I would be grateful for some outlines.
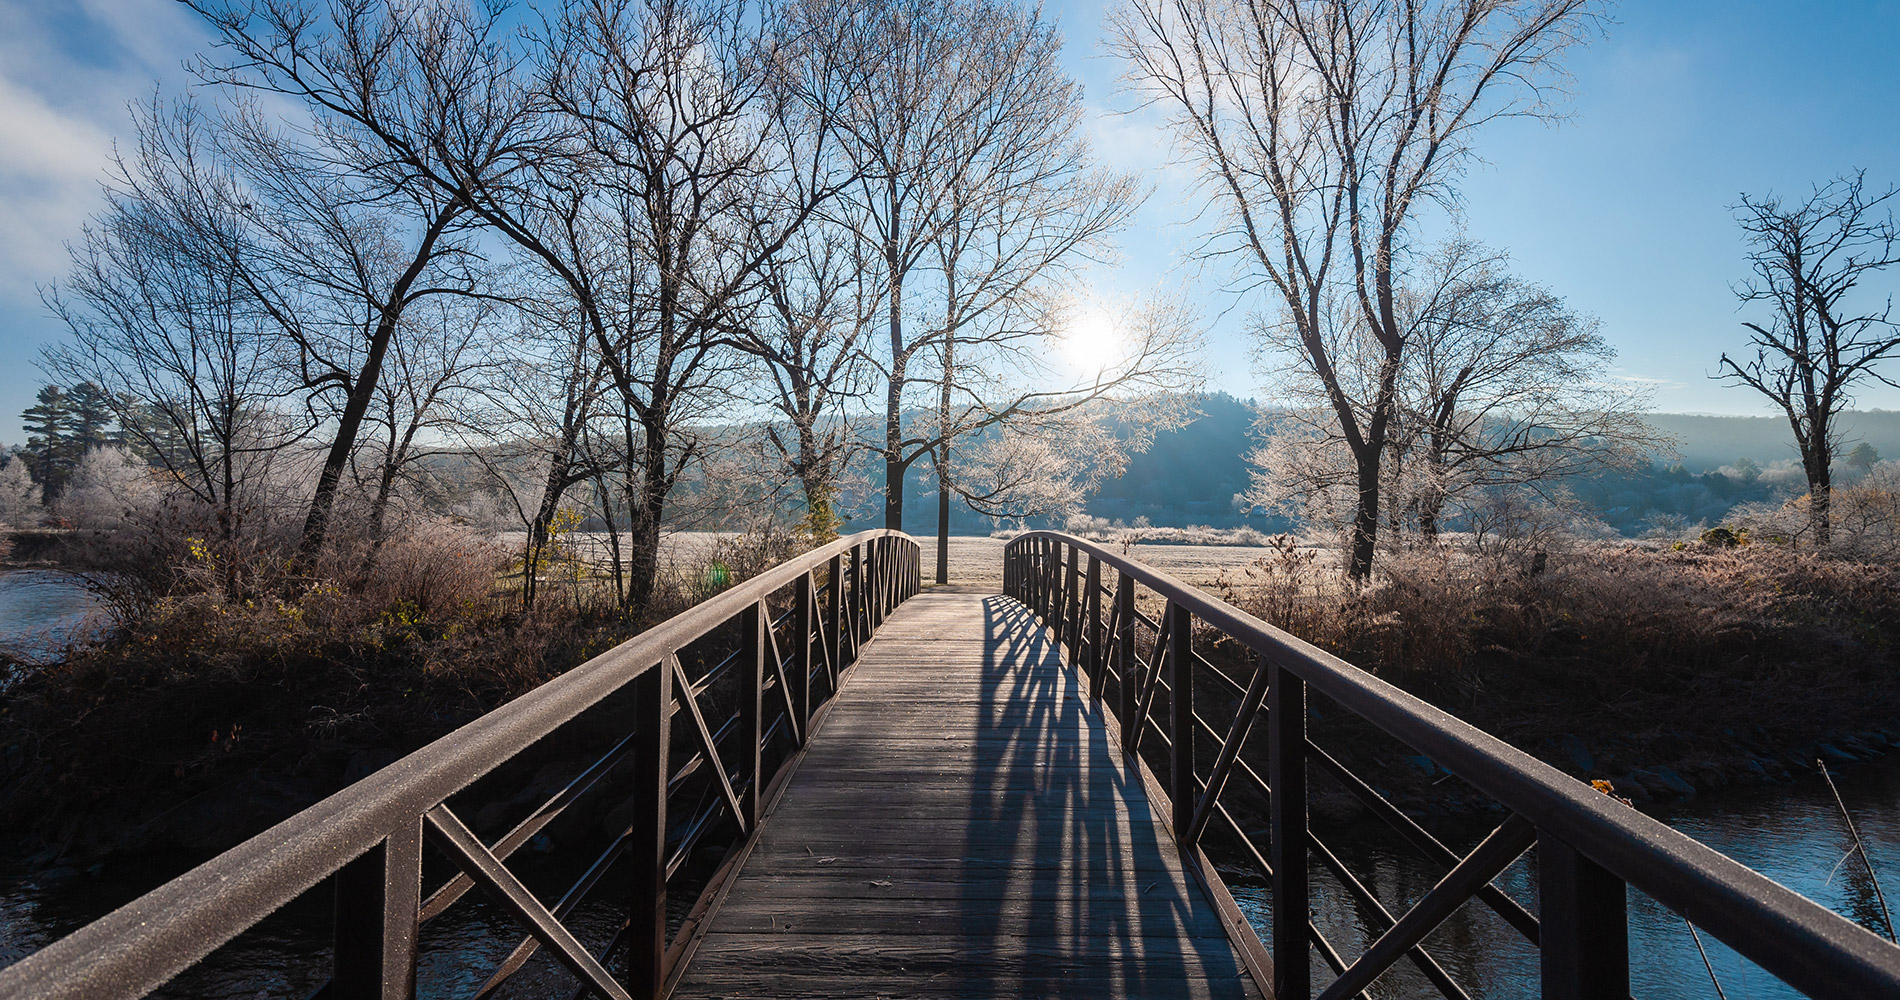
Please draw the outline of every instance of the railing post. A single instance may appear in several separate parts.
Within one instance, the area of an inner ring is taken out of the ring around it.
[[[864,545],[865,563],[862,577],[865,589],[864,611],[865,617],[865,637],[867,641],[874,635],[878,625],[881,599],[881,588],[879,584],[881,565],[879,546],[881,539],[873,538]]]
[[[1044,541],[1038,538],[1030,541],[1029,545],[1026,583],[1030,597],[1029,604],[1033,614],[1040,617],[1042,611],[1044,560]]]
[[[762,694],[769,644],[765,632],[770,626],[769,610],[763,601],[752,603],[741,614],[742,650],[737,666],[740,671],[740,687],[738,713],[740,752],[733,780],[743,814],[742,823],[747,831],[755,829],[758,816],[762,730]],[[746,780],[743,788],[738,787],[742,775]],[[715,748],[709,747],[707,753],[715,753]]]
[[[864,546],[860,544],[852,546],[849,571],[850,589],[849,616],[854,660],[865,637],[862,616],[864,608],[863,579],[863,556]]]
[[[1183,606],[1169,602],[1169,648],[1171,769],[1170,795],[1174,834],[1180,849],[1186,853],[1193,845],[1185,841],[1191,830],[1194,809],[1199,797],[1195,771],[1195,723],[1193,700],[1195,671],[1192,650],[1193,615]]]
[[[1067,585],[1068,547],[1058,539],[1054,544],[1052,571],[1052,596],[1051,609],[1046,623],[1055,638],[1060,655],[1061,646],[1066,642],[1066,614],[1069,595]]]
[[[1618,878],[1551,834],[1540,829],[1537,848],[1540,908],[1539,925],[1542,995],[1547,1000],[1623,1000],[1629,996],[1628,928],[1625,886]]]
[[[1136,686],[1133,682],[1131,664],[1136,659],[1133,578],[1124,571],[1119,571],[1116,595],[1116,619],[1119,624],[1118,635],[1114,641],[1120,703],[1118,713],[1121,729],[1123,753],[1133,752],[1138,734],[1140,708]]]
[[[421,901],[421,819],[417,816],[370,851],[345,865],[335,877],[333,979],[330,996],[341,998],[375,998],[379,1000],[407,1000],[414,995],[418,912]]]
[[[1081,560],[1082,552],[1079,547],[1071,544],[1065,580],[1066,601],[1063,628],[1067,635],[1072,664],[1079,670],[1081,666],[1080,653],[1081,648],[1082,598],[1080,585],[1082,580]]]
[[[1036,598],[1035,609],[1038,616],[1046,619],[1049,596],[1049,541],[1045,538],[1039,538],[1035,540],[1034,582]]]
[[[794,598],[793,622],[795,634],[791,652],[795,669],[788,679],[796,712],[799,745],[804,746],[808,740],[811,709],[810,691],[813,666],[811,652],[813,644],[815,581],[812,572],[808,571],[800,577]]]
[[[1086,663],[1087,675],[1089,679],[1091,699],[1099,701],[1102,681],[1102,670],[1105,660],[1103,647],[1101,577],[1101,564],[1098,556],[1090,554],[1085,591],[1087,598],[1087,644],[1089,652]]]
[[[1277,1000],[1308,1000],[1311,994],[1310,975],[1308,856],[1308,824],[1306,782],[1306,682],[1274,663],[1266,666],[1272,670],[1268,694],[1270,816],[1274,977],[1273,994]]]
[[[667,927],[666,872],[667,791],[670,774],[668,757],[673,682],[665,663],[650,668],[633,681],[636,738],[633,752],[630,797],[639,810],[628,840],[628,863],[631,869],[629,905],[629,953],[625,986],[637,998],[659,998],[663,987]]]
[[[833,555],[827,565],[828,581],[824,612],[824,625],[834,678],[844,668],[843,633],[842,624],[843,560],[841,555]]]

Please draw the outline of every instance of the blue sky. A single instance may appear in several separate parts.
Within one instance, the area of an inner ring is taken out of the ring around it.
[[[1574,91],[1563,123],[1502,122],[1478,137],[1481,157],[1463,180],[1464,211],[1471,236],[1512,252],[1519,272],[1602,319],[1606,336],[1620,350],[1619,375],[1654,385],[1656,407],[1666,411],[1760,413],[1764,407],[1744,390],[1709,381],[1717,356],[1741,346],[1741,319],[1730,285],[1744,273],[1743,252],[1730,209],[1742,193],[1804,193],[1811,184],[1858,166],[1877,187],[1900,181],[1900,136],[1893,104],[1900,86],[1900,1],[1651,0],[1621,4],[1605,36],[1568,57]],[[98,183],[114,138],[129,132],[127,106],[160,82],[173,91],[189,82],[180,65],[206,42],[188,11],[168,0],[0,0],[0,443],[22,441],[18,417],[40,382],[31,360],[61,329],[45,314],[36,289],[64,272],[64,247],[98,203]],[[1150,173],[1157,190],[1125,237],[1122,262],[1091,277],[1112,294],[1182,288],[1216,321],[1210,342],[1216,386],[1246,397],[1257,392],[1238,318],[1249,305],[1220,291],[1218,275],[1198,273],[1189,255],[1198,233],[1165,137],[1148,117],[1118,115],[1117,65],[1099,53],[1101,0],[1050,3],[1067,36],[1070,68],[1088,87],[1098,147],[1107,160]],[[1875,387],[1859,395],[1860,407],[1900,408],[1900,391]]]

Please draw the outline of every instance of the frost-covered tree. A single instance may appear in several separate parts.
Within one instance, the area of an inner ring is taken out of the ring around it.
[[[26,461],[16,453],[0,469],[0,523],[13,527],[27,527],[37,525],[44,512],[41,502],[41,489],[32,479]]]

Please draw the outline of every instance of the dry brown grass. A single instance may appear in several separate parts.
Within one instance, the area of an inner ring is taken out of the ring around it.
[[[1811,761],[1815,742],[1892,726],[1900,717],[1900,672],[1896,671],[1893,637],[1900,634],[1900,566],[1835,558],[1773,546],[1659,548],[1617,543],[1580,543],[1548,554],[1547,569],[1531,573],[1531,554],[1484,560],[1448,550],[1401,553],[1386,559],[1371,585],[1341,588],[1327,569],[1295,548],[1279,551],[1224,584],[1225,598],[1531,751],[1551,756],[1550,740],[1573,733],[1597,750],[1596,775],[1615,777],[1632,768],[1666,764],[1688,771],[1719,761],[1743,762],[1759,753]]]

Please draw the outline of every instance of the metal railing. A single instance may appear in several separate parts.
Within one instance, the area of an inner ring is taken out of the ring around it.
[[[1255,976],[1280,1000],[1306,1000],[1313,995],[1311,957],[1316,952],[1335,974],[1320,1000],[1356,997],[1400,960],[1408,961],[1443,995],[1458,1000],[1467,994],[1423,944],[1429,933],[1475,897],[1537,948],[1545,998],[1627,998],[1630,994],[1627,886],[1641,891],[1798,990],[1818,998],[1900,997],[1900,947],[1662,823],[1321,650],[1153,568],[1073,536],[1035,531],[1014,539],[1005,550],[1004,587],[1047,622],[1114,722],[1124,752],[1139,765],[1164,809],[1183,858],[1214,897]],[[1508,817],[1466,855],[1449,848],[1308,737],[1308,692],[1319,693],[1501,804]],[[1308,770],[1322,771],[1446,875],[1408,909],[1396,916],[1308,825]],[[1313,921],[1310,875],[1315,860],[1338,881],[1375,935],[1357,957],[1343,956]],[[1228,888],[1202,849],[1212,835],[1271,884],[1271,949],[1234,907]],[[1535,846],[1538,914],[1496,887],[1492,881]],[[1235,676],[1197,649],[1196,627],[1230,637],[1251,659],[1251,676]],[[1235,798],[1267,802],[1266,844],[1235,815]],[[1196,699],[1234,708],[1217,726]]]
[[[919,591],[918,545],[903,533],[881,530],[853,535],[787,562],[641,634],[377,772],[0,972],[0,998],[130,998],[144,996],[327,879],[334,885],[333,975],[319,996],[400,998],[414,995],[420,930],[476,887],[524,928],[523,940],[473,995],[487,997],[543,948],[582,983],[578,993],[621,999],[659,997],[690,958],[709,909],[745,852],[730,849],[682,919],[669,919],[668,887],[697,856],[703,866],[720,846],[746,844],[861,646],[896,606]],[[632,704],[613,746],[505,834],[484,842],[447,803],[450,798],[610,697]],[[544,905],[506,861],[577,803],[608,789],[632,802],[628,821],[552,906]],[[565,920],[614,867],[625,918],[606,946],[585,946]],[[425,844],[449,864],[425,893]],[[709,718],[706,703],[731,706]],[[787,608],[774,618],[769,600]]]

